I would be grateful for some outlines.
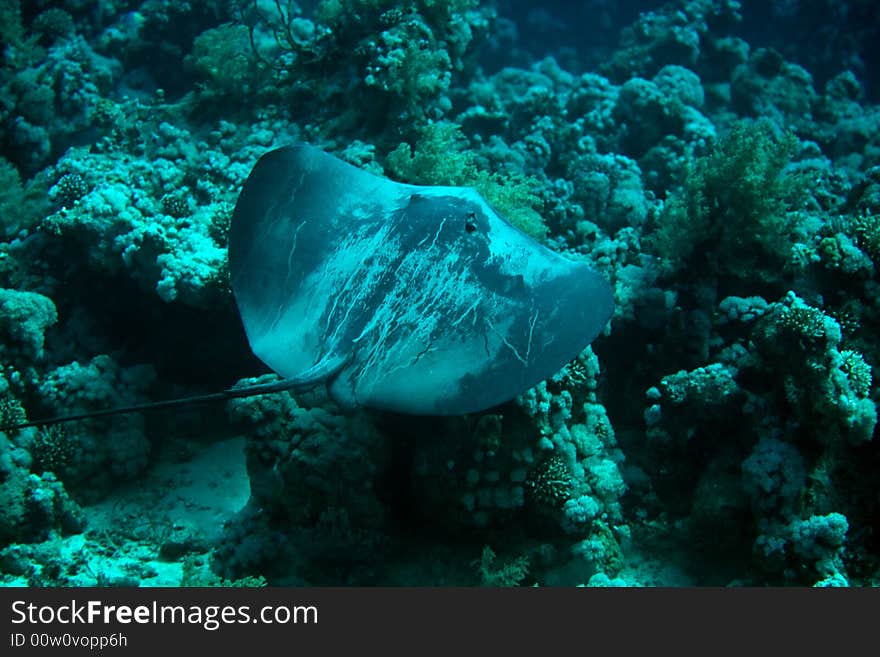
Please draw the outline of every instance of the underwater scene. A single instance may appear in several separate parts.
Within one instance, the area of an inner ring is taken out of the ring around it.
[[[0,584],[7,586],[874,586],[880,584],[880,455],[874,370],[880,361],[880,19],[871,0],[621,0],[58,0],[0,0]]]

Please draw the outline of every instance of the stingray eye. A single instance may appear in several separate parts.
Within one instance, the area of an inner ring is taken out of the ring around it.
[[[465,225],[465,229],[468,234],[471,234],[477,230],[476,217],[475,212],[471,211],[467,213],[467,216]]]

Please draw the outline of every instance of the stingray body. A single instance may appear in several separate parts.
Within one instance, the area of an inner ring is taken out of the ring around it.
[[[232,288],[251,348],[264,363],[295,386],[325,381],[333,398],[346,407],[364,406],[413,414],[458,414],[482,410],[510,399],[556,372],[593,340],[611,316],[614,302],[607,282],[593,270],[550,251],[509,224],[474,189],[459,187],[430,187],[401,184],[365,172],[310,145],[300,144],[272,151],[261,158],[246,181],[233,214],[229,234],[229,267]]]

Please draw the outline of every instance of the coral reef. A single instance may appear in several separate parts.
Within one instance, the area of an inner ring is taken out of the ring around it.
[[[227,283],[227,232],[239,189],[259,157],[277,146],[307,140],[369,171],[418,185],[471,185],[516,226],[567,257],[587,262],[612,283],[616,312],[602,336],[568,366],[513,401],[473,416],[429,418],[337,409],[321,390],[238,399],[219,406],[117,416],[0,432],[0,583],[38,586],[144,584],[177,585],[857,585],[880,585],[877,414],[880,314],[880,72],[876,67],[877,22],[866,3],[676,0],[636,15],[633,3],[526,3],[465,0],[389,0],[171,3],[155,1],[31,3],[0,1],[5,40],[0,78],[0,419],[4,424],[205,393],[240,383],[274,381],[248,349]]]

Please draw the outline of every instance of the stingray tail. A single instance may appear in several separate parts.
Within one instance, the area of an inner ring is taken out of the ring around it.
[[[290,390],[303,390],[333,379],[346,364],[348,359],[336,356],[330,356],[324,358],[315,365],[301,374],[296,376],[266,383],[237,386],[214,393],[98,410],[11,424],[0,426],[0,431],[4,432],[37,426],[48,426],[80,420],[139,412],[191,406]]]

